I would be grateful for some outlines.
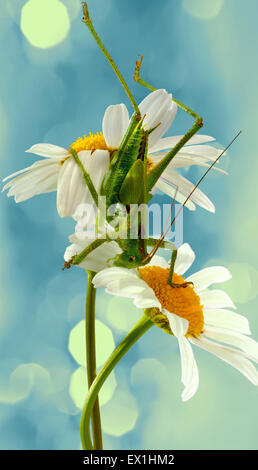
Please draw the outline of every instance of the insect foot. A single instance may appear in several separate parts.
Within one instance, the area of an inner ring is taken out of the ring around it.
[[[64,271],[66,269],[70,269],[71,268],[71,264],[68,262],[64,262],[64,267],[63,265],[62,271]]]
[[[89,12],[88,7],[86,2],[82,2],[83,15],[82,22],[86,22],[90,20]]]
[[[196,122],[196,123],[201,129],[203,126],[203,118],[201,117],[199,117]]]
[[[140,75],[139,74],[143,59],[143,56],[139,54],[140,59],[139,59],[136,61],[135,70],[133,78],[136,82],[138,82],[140,78]]]
[[[193,282],[185,282],[180,284],[174,283],[169,284],[172,286],[170,287],[179,288],[185,288],[189,286],[187,285],[193,285]]]

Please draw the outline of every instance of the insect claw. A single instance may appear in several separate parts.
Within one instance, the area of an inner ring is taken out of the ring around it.
[[[64,267],[63,265],[62,271],[64,271],[66,269],[70,269],[71,267],[71,266],[70,262],[64,262]]]
[[[203,126],[203,118],[199,117],[196,122],[201,129]]]
[[[172,286],[170,287],[177,288],[185,288],[189,286],[187,285],[193,285],[193,282],[185,282],[180,284],[174,283],[169,284]]]
[[[140,60],[139,58],[136,62],[135,70],[133,78],[137,83],[140,78],[139,74],[143,59],[143,55],[139,54]]]
[[[87,22],[90,18],[87,4],[86,2],[82,2],[83,15],[82,22]]]

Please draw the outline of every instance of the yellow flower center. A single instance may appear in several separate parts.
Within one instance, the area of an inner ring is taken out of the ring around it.
[[[91,150],[92,152],[98,149],[109,150],[102,132],[98,132],[95,134],[89,133],[89,136],[84,135],[83,137],[80,137],[70,146],[78,153],[83,150]]]
[[[173,287],[168,284],[169,269],[162,268],[157,266],[147,266],[139,269],[142,278],[153,290],[162,307],[172,313],[189,321],[187,336],[199,336],[202,332],[204,324],[204,318],[202,309],[203,307],[200,303],[200,299],[190,284],[185,287]],[[172,282],[175,284],[182,284],[185,282],[183,276],[173,273],[173,277]]]

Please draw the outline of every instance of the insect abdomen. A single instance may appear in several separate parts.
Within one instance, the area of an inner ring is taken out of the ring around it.
[[[121,202],[119,196],[121,187],[129,171],[136,160],[144,155],[146,143],[146,133],[141,127],[135,129],[126,146],[123,150],[118,150],[114,156],[112,161],[103,181],[101,191],[101,195],[106,196],[107,206]]]

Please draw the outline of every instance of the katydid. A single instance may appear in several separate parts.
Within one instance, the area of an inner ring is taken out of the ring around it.
[[[142,116],[133,96],[121,73],[101,41],[94,28],[91,20],[86,2],[83,2],[83,22],[87,26],[102,52],[113,69],[128,96],[134,109],[134,113],[132,117],[127,131],[119,148],[111,154],[111,162],[102,183],[100,194],[106,197],[107,206],[114,204],[121,204],[126,207],[127,215],[124,226],[129,227],[130,217],[130,204],[147,204],[152,196],[151,191],[162,174],[174,157],[179,151],[203,125],[202,118],[188,107],[173,99],[181,108],[195,119],[194,125],[166,155],[166,156],[147,173],[148,138],[153,129],[146,131],[144,127],[144,116]],[[140,236],[136,239],[116,239],[123,252],[121,255],[117,255],[114,261],[114,265],[134,268],[148,263],[150,259],[147,252],[147,246],[154,242],[141,237],[141,221],[139,220],[138,232]],[[90,191],[94,201],[97,206],[97,193],[90,177],[80,163],[76,152],[72,150],[73,157],[82,170],[84,179]],[[95,248],[95,241],[84,252],[72,258],[71,264],[79,264],[84,257]],[[134,79],[141,84],[155,90],[138,76],[142,60],[141,61],[137,61]],[[108,240],[99,239],[98,246]],[[112,216],[108,216],[107,222],[112,221]],[[175,247],[171,242],[170,246],[174,251]]]
[[[132,204],[147,204],[152,197],[151,191],[162,174],[178,152],[196,133],[203,125],[202,118],[192,110],[174,98],[173,101],[182,109],[193,117],[195,121],[192,127],[168,153],[147,173],[148,136],[154,129],[144,130],[144,116],[142,116],[133,96],[121,73],[102,43],[93,26],[89,14],[87,4],[83,2],[83,21],[89,29],[92,35],[120,81],[132,104],[134,112],[128,128],[118,149],[112,152],[110,165],[104,177],[99,194],[106,197],[107,206],[115,204],[124,205],[127,215],[124,221],[126,233],[129,231],[131,214],[130,209]],[[164,240],[166,233],[162,233],[159,240],[151,239],[145,239],[142,235],[141,219],[138,215],[138,239],[122,238],[115,239],[122,250],[122,254],[117,255],[113,261],[113,265],[131,268],[142,266],[148,263],[159,247],[166,247],[172,249],[171,266],[168,282],[172,285],[173,268],[176,257],[176,248],[174,244]],[[97,239],[80,253],[71,259],[71,264],[80,264],[86,256],[103,243],[113,240],[108,236],[104,239]],[[74,149],[71,149],[72,156],[83,172],[83,176],[97,207],[98,206],[97,193],[89,175],[83,167]],[[140,73],[143,57],[139,56],[141,60],[137,60],[133,80],[153,91],[157,90],[141,78]],[[219,159],[226,149],[225,149],[208,169],[188,196],[182,206],[183,207],[206,175]],[[112,222],[113,216],[106,216],[107,222]],[[148,254],[147,246],[153,246],[153,250]],[[170,225],[175,222],[175,217]]]

